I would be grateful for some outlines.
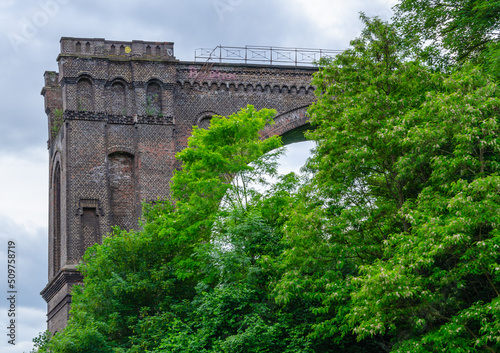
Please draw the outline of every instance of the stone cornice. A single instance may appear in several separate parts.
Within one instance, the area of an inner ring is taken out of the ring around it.
[[[43,298],[47,303],[67,284],[77,284],[83,282],[83,277],[81,273],[74,268],[62,268],[59,273],[54,277],[40,293]]]

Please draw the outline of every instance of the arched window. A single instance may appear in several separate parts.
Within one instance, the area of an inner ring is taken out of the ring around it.
[[[91,44],[88,42],[87,41],[85,48],[86,53],[90,53],[91,49]]]
[[[146,55],[150,55],[148,56],[152,55],[152,53],[151,46],[149,45],[147,46],[146,47]]]
[[[198,124],[198,127],[202,129],[208,129],[210,125],[210,122],[212,118],[212,116],[209,116],[202,118]]]
[[[77,86],[77,107],[78,111],[93,111],[94,104],[93,97],[93,89],[92,84],[90,80],[86,78],[83,78],[78,81]]]
[[[146,115],[153,116],[161,115],[162,109],[162,103],[161,98],[162,94],[160,85],[155,82],[150,82],[147,87],[146,100],[145,109]]]
[[[125,55],[125,49],[124,45],[121,45],[120,48],[120,55]]]
[[[115,45],[111,45],[110,50],[110,54],[112,55],[116,55],[116,49]]]
[[[129,230],[135,228],[136,224],[135,205],[135,193],[134,170],[134,156],[125,152],[116,152],[108,155],[109,176],[110,190],[112,225],[116,225],[123,229]]]
[[[120,82],[116,82],[111,85],[109,92],[109,102],[111,102],[109,109],[109,113],[113,115],[127,115],[126,102],[126,94],[125,85]]]
[[[53,205],[53,213],[52,217],[53,231],[53,238],[52,247],[53,259],[52,257],[53,265],[53,276],[55,276],[61,267],[61,172],[60,165],[61,164],[57,163],[54,171],[52,187]]]
[[[161,56],[161,48],[160,46],[156,46],[156,56]]]
[[[75,51],[76,53],[80,53],[81,51],[81,43],[79,42],[78,41],[75,45]]]

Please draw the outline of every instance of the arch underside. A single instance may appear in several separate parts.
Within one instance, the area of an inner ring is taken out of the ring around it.
[[[305,124],[293,129],[288,131],[281,135],[283,145],[288,145],[294,143],[307,141],[309,140],[305,137],[305,133],[310,130],[314,129],[311,125],[311,124],[307,122]]]
[[[280,135],[284,145],[307,140],[304,136],[305,131],[312,129],[307,114],[307,110],[309,106],[303,106],[278,115],[274,119],[274,125],[268,125],[262,130],[261,135],[263,139],[267,138],[274,135]]]

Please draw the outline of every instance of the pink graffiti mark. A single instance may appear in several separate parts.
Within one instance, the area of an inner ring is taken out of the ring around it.
[[[214,70],[208,70],[198,69],[194,67],[189,67],[189,78],[197,81],[210,80],[214,80],[227,81],[236,80],[237,78],[236,74],[229,72],[219,71],[218,69]]]

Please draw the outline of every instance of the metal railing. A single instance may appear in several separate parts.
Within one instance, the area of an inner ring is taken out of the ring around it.
[[[220,62],[259,63],[273,65],[273,64],[280,65],[311,66],[317,61],[322,58],[330,58],[342,52],[341,50],[330,50],[318,49],[296,48],[253,46],[238,47],[224,46],[220,45],[213,49],[200,48],[195,50],[195,61],[216,62]]]

